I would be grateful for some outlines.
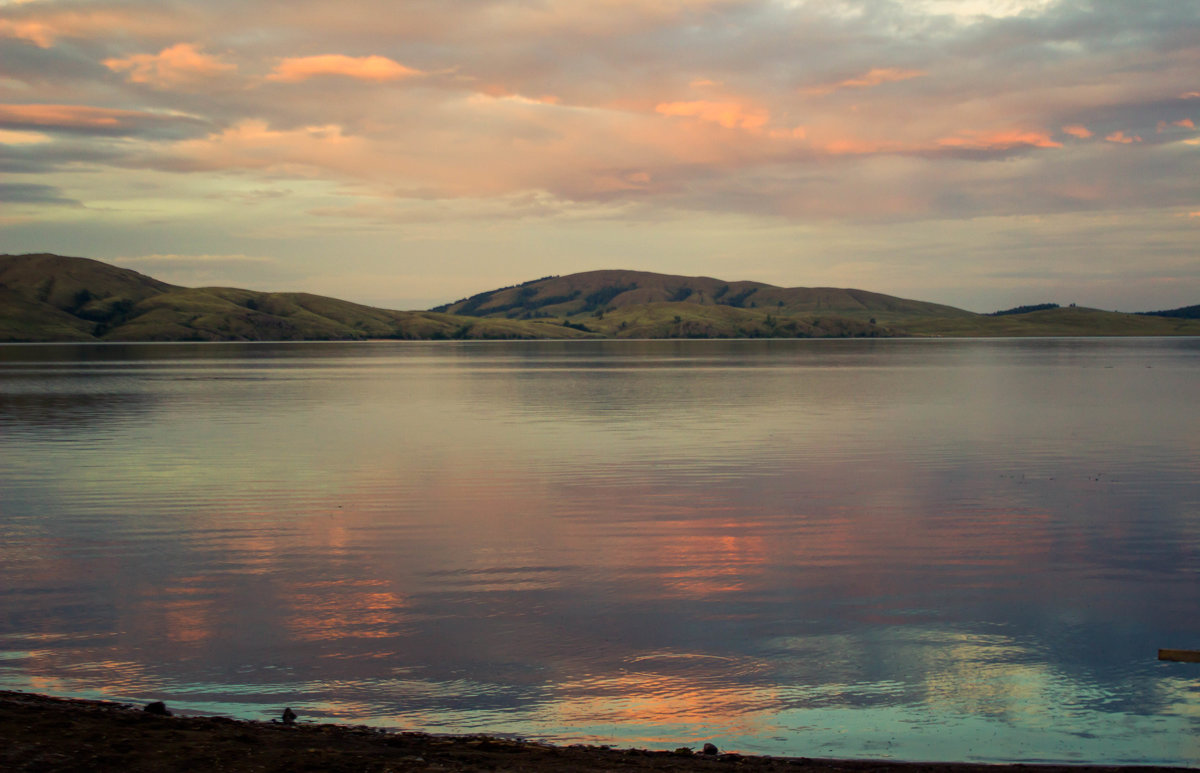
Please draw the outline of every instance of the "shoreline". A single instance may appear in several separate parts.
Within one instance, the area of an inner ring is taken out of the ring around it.
[[[1052,773],[1118,771],[1185,771],[1197,768],[1146,765],[930,763],[883,760],[849,760],[675,751],[657,751],[581,745],[561,746],[481,735],[447,736],[355,726],[298,722],[294,725],[210,716],[164,716],[148,712],[142,707],[116,702],[56,697],[17,691],[0,691],[0,769],[7,771],[197,771],[408,771],[521,771],[536,773],[564,770],[663,773],[682,771],[746,771],[754,773],[979,773]]]

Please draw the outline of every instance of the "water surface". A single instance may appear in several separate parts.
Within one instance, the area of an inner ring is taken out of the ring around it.
[[[1200,665],[1156,662],[1157,647],[1200,647],[1200,339],[1196,340],[508,342],[0,346],[0,687],[135,701],[163,699],[176,708],[263,719],[290,705],[305,717],[443,732],[510,733],[534,738],[667,748],[713,742],[726,749],[791,755],[951,760],[1200,763]]]

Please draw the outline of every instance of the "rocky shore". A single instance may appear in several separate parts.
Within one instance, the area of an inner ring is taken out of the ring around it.
[[[218,717],[171,716],[160,706],[157,711],[111,702],[55,698],[27,693],[0,691],[0,771],[120,771],[124,773],[171,771],[356,771],[528,771],[534,773],[553,771],[711,771],[715,773],[999,773],[1008,770],[1030,773],[1079,773],[1123,770],[1113,766],[1008,766],[780,758],[723,753],[716,748],[655,751],[587,746],[560,746],[479,736],[450,737],[340,725],[241,721]],[[1137,767],[1139,773],[1184,769]]]

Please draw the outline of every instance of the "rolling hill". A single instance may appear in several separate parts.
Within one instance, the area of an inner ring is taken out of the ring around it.
[[[775,315],[833,315],[861,321],[873,319],[882,324],[927,317],[973,317],[978,315],[961,309],[854,289],[824,288],[783,288],[763,283],[744,281],[728,282],[707,277],[687,277],[626,270],[601,270],[545,278],[479,294],[434,309],[449,313],[493,318],[534,319],[541,317],[572,317],[663,303],[679,303],[770,312]]]
[[[0,255],[0,340],[33,342],[54,341],[225,341],[484,338],[564,338],[587,337],[582,331],[541,321],[480,320],[433,312],[385,310],[307,293],[271,293],[229,288],[187,288],[170,285],[136,272],[89,259],[43,254]]]
[[[952,307],[859,290],[831,288],[780,288],[768,284],[613,270],[549,277],[481,293],[429,311],[386,310],[306,293],[275,293],[223,287],[185,288],[95,260],[46,254],[0,255],[0,342],[84,341],[253,341],[391,339],[769,338],[930,336],[1200,335],[1200,320],[1174,316],[1136,315],[1046,304],[1011,309],[999,315],[982,315]]]

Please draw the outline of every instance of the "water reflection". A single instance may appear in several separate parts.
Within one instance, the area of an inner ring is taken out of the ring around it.
[[[770,342],[560,344],[79,347],[0,347],[0,604],[0,683],[48,692],[171,701],[177,707],[261,717],[288,703],[313,716],[454,732],[477,730],[670,747],[712,740],[745,751],[953,759],[1041,759],[1194,763],[1200,674],[1152,660],[1156,648],[1200,641],[1194,610],[1200,599],[1200,492],[1193,401],[1200,351],[1196,342]]]

